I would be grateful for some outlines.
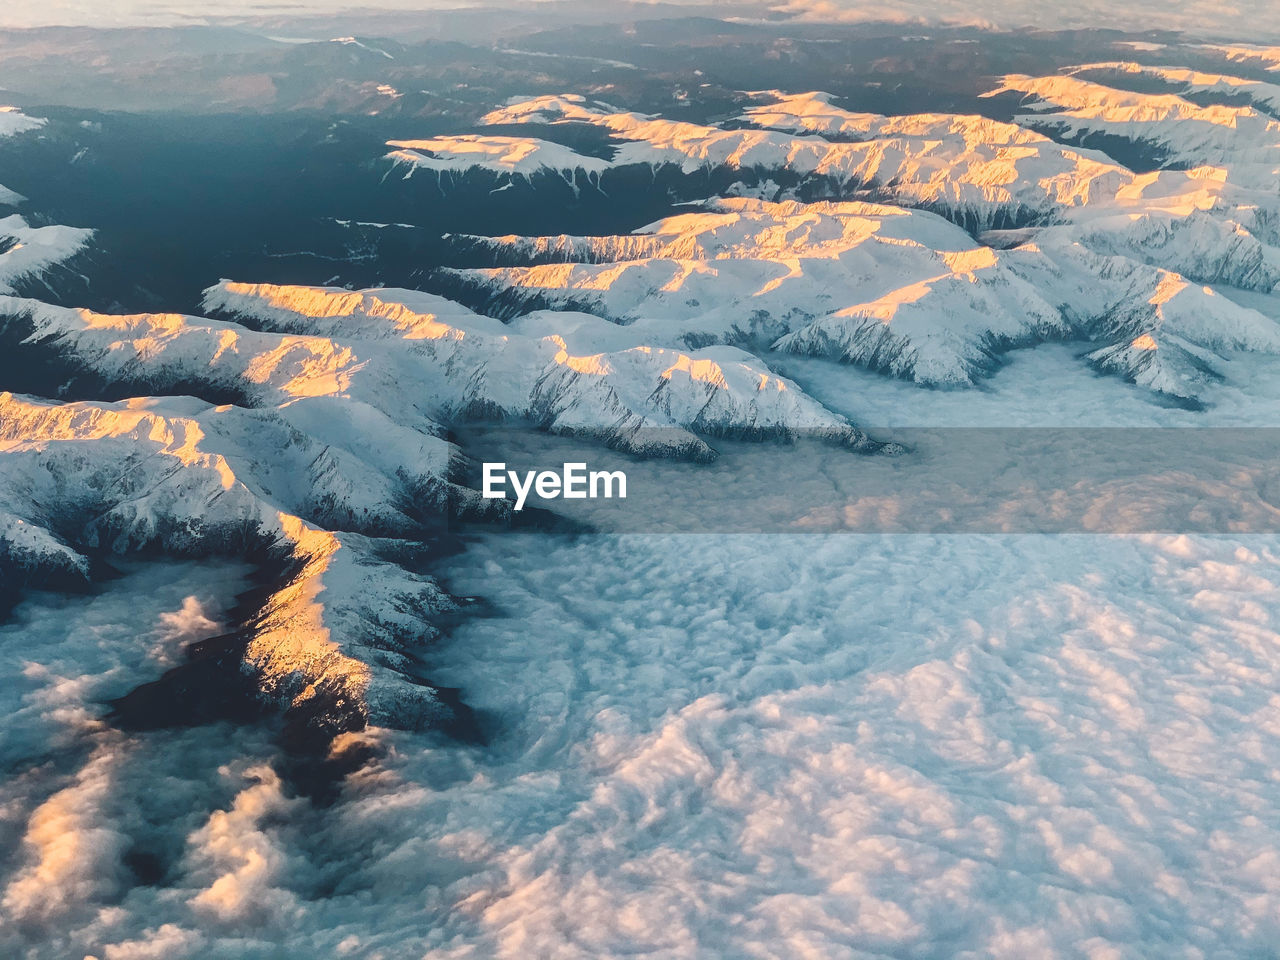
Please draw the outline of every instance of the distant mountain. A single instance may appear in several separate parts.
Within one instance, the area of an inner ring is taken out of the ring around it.
[[[1143,140],[1154,122],[1172,138],[1185,126],[1198,144],[1207,124],[1219,125],[1214,150],[1227,166],[1137,174],[1098,151],[1069,148],[1022,127],[972,115],[883,116],[844,110],[827,94],[766,92],[738,120],[768,129],[707,126],[628,112],[572,94],[513,102],[485,116],[484,123],[554,128],[567,124],[603,126],[619,144],[611,162],[582,157],[576,171],[604,190],[603,172],[643,165],[682,173],[730,170],[782,193],[858,194],[933,211],[940,216],[864,204],[714,200],[703,214],[686,214],[617,238],[555,237],[463,240],[514,266],[447,272],[500,312],[550,306],[586,310],[687,344],[775,339],[774,348],[832,357],[929,384],[968,385],[993,370],[998,352],[1046,339],[1081,339],[1111,344],[1090,362],[1190,404],[1216,375],[1213,363],[1162,362],[1158,377],[1115,359],[1127,350],[1147,372],[1162,350],[1187,358],[1195,351],[1280,350],[1275,319],[1201,288],[1196,281],[1225,283],[1269,293],[1280,283],[1280,197],[1266,190],[1267,141],[1279,127],[1246,108],[1202,108],[1171,97],[1108,90],[1067,76],[1033,83],[1007,77],[995,94],[1022,85],[1043,92],[1063,90],[1099,103],[1100,116],[1132,118],[1110,133]],[[441,137],[422,160],[438,173],[485,172],[509,184],[513,177],[571,176],[566,148],[545,140],[504,138],[502,150],[521,159],[518,169],[475,150],[468,139]],[[996,223],[1024,224],[1020,229],[991,230]]]

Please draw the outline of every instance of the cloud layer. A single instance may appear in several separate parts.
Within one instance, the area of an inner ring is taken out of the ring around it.
[[[36,600],[0,640],[59,652],[59,670],[32,668],[16,715],[71,728],[67,750],[5,783],[6,876],[0,949],[33,958],[91,955],[103,960],[339,956],[375,958],[863,955],[1105,956],[1246,954],[1275,941],[1280,817],[1270,797],[1280,749],[1279,640],[1273,609],[1280,586],[1280,551],[1274,537],[637,537],[529,540],[510,534],[478,541],[454,566],[452,588],[488,594],[498,616],[470,621],[433,653],[437,671],[482,712],[492,743],[474,750],[380,730],[361,735],[383,758],[350,777],[335,805],[320,810],[290,795],[276,750],[250,732],[215,728],[123,738],[84,718],[110,683],[67,680],[94,663],[119,683],[99,644],[150,588],[155,633],[105,648],[140,663],[183,603],[197,570],[134,575],[100,598],[71,604],[60,622]]]

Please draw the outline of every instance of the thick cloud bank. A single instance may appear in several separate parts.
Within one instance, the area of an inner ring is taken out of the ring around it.
[[[1273,609],[1280,584],[1280,545],[1274,537],[636,537],[548,540],[509,535],[476,542],[454,567],[450,588],[491,597],[494,616],[470,621],[434,652],[437,672],[480,709],[490,745],[463,749],[410,734],[363,733],[383,747],[382,759],[348,780],[336,804],[318,811],[291,795],[270,745],[220,728],[122,738],[84,720],[110,627],[106,597],[75,606],[61,622],[31,603],[22,622],[46,640],[26,668],[17,729],[62,725],[68,748],[6,784],[3,953],[34,958],[89,954],[105,960],[343,956],[374,958],[823,956],[1018,957],[1243,956],[1275,943],[1280,822],[1272,773],[1280,760],[1279,646]],[[149,658],[156,637],[191,615],[185,582],[155,590],[156,635],[109,647]],[[138,869],[145,850],[159,866]]]

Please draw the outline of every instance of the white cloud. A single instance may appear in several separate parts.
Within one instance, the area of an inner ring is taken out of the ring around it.
[[[1271,708],[1270,680],[1280,661],[1260,640],[1241,645],[1241,622],[1200,606],[1187,582],[1212,584],[1243,602],[1266,598],[1280,582],[1280,563],[1260,559],[1273,540],[1020,537],[646,538],[581,541],[551,550],[490,543],[456,570],[462,589],[486,585],[494,601],[522,616],[467,626],[443,653],[447,679],[506,722],[492,753],[447,791],[425,797],[397,817],[419,858],[478,858],[483,865],[451,888],[458,901],[438,919],[477,956],[751,955],[856,955],[856,951],[904,952],[1018,956],[1050,945],[1068,955],[1137,955],[1157,942],[1170,949],[1241,952],[1266,941],[1280,891],[1241,869],[1244,844],[1261,854],[1280,842],[1280,818],[1265,800],[1280,744],[1253,724],[1246,744],[1232,716]],[[400,765],[411,780],[426,778],[436,751]],[[1230,935],[1213,925],[1215,916],[1251,918]],[[368,869],[406,872],[407,862],[390,855]],[[344,823],[355,830],[365,816],[352,806]],[[1236,556],[1258,556],[1243,577]],[[528,624],[555,625],[533,640]]]
[[[279,777],[267,765],[255,765],[244,771],[243,778],[253,782],[237,794],[230,809],[215,811],[204,826],[190,838],[195,872],[206,877],[207,885],[189,901],[196,910],[224,923],[253,924],[284,920],[295,911],[296,899],[290,891],[276,886],[289,868],[289,857],[263,822],[272,819],[287,819],[303,802],[284,795]]]
[[[211,637],[220,633],[224,629],[219,619],[211,619],[210,612],[217,618],[218,612],[207,609],[206,602],[195,595],[187,595],[178,610],[165,612],[160,615],[155,641],[150,650],[151,657],[163,666],[170,666],[178,662],[181,650],[184,645]]]
[[[178,960],[178,958],[197,956],[206,939],[198,932],[182,928],[174,924],[164,924],[158,928],[145,930],[138,938],[109,945],[104,949],[103,960]]]
[[[357,956],[361,958],[856,955],[857,950],[1018,957],[1052,948],[1071,956],[1243,953],[1272,941],[1280,896],[1272,864],[1280,845],[1280,815],[1269,798],[1280,753],[1280,638],[1270,607],[1280,585],[1280,546],[1274,537],[601,537],[570,540],[497,536],[477,541],[450,565],[457,590],[484,594],[509,615],[468,621],[432,651],[433,678],[457,685],[494,725],[490,746],[469,749],[410,734],[373,733],[387,753],[322,811],[292,797],[271,766],[271,746],[216,726],[93,753],[48,793],[2,807],[27,837],[10,869],[0,950],[38,960],[88,955],[104,960],[238,960],[267,943],[278,957]],[[97,656],[111,591],[61,609],[80,647],[30,632],[40,613],[26,610],[28,658],[46,637],[63,662]],[[128,845],[148,839],[170,864],[159,886],[139,886],[120,865]],[[117,580],[113,615],[127,622],[146,582]],[[198,573],[154,595],[154,616],[180,608]],[[212,757],[238,757],[219,776]]]
[[[118,764],[122,744],[119,737],[107,737],[69,784],[35,808],[28,819],[23,844],[25,862],[5,888],[0,903],[3,914],[22,922],[46,924],[54,922],[74,910],[111,897],[118,889],[124,869],[119,861],[128,839],[104,820],[102,807],[110,803],[113,774]]]

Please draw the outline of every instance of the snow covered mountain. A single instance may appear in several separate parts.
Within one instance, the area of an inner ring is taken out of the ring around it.
[[[635,236],[614,238],[571,237],[471,239],[500,256],[566,262],[452,272],[456,280],[489,293],[491,306],[518,313],[535,306],[586,309],[623,324],[637,337],[687,343],[770,341],[792,334],[782,345],[820,353],[838,349],[843,359],[931,384],[967,383],[991,365],[991,351],[999,344],[1025,343],[1066,332],[1057,310],[1003,264],[1001,255],[978,245],[962,230],[937,215],[866,203],[775,203],[745,198],[712,201],[699,212],[679,215],[641,229]]]
[[[1225,272],[1240,284],[1269,289],[1276,283],[1274,250],[1240,235],[1222,237],[1218,221],[1158,220],[1191,237],[1159,238],[1148,221],[1123,215],[1115,232],[1102,223],[1048,227],[1012,249],[994,250],[935,214],[859,202],[779,203],[742,198],[711,201],[699,212],[672,217],[625,237],[463,238],[459,240],[501,260],[533,260],[533,265],[448,271],[450,278],[485,297],[486,309],[519,313],[535,307],[585,309],[622,324],[636,337],[686,343],[766,341],[776,349],[830,357],[931,385],[969,385],[993,371],[998,351],[1047,339],[1084,339],[1109,343],[1172,333],[1205,350],[1280,350],[1280,327],[1273,320],[1168,271],[1127,257],[1138,249],[1154,256],[1158,240],[1178,250],[1188,266]],[[1199,382],[1167,377],[1139,381],[1170,396],[1194,400]]]
[[[9,137],[39,129],[45,125],[45,120],[38,118],[29,117],[13,106],[0,106],[0,140]],[[0,206],[14,207],[20,204],[24,197],[0,183]]]
[[[14,298],[0,298],[6,327],[86,381],[153,396],[113,403],[63,403],[5,394],[0,403],[6,483],[1,538],[6,575],[18,584],[90,577],[90,555],[157,551],[180,556],[261,552],[270,558],[276,586],[241,631],[242,659],[264,698],[333,726],[446,726],[457,719],[418,673],[413,652],[431,638],[430,618],[456,606],[445,592],[406,561],[418,541],[451,517],[504,518],[508,508],[456,483],[460,452],[443,437],[448,424],[478,416],[507,418],[600,441],[637,454],[708,459],[715,453],[701,435],[770,439],[812,432],[853,447],[876,448],[858,430],[741,351],[727,347],[691,352],[641,345],[607,345],[610,330],[592,329],[591,318],[544,316],[519,332],[442,298],[407,290],[352,291],[223,282],[206,292],[208,308],[254,322],[262,331],[228,321],[170,315],[107,315]],[[236,398],[218,405],[177,393]]]
[[[47,274],[54,268],[71,260],[86,249],[93,234],[92,230],[55,225],[32,226],[19,214],[0,217],[0,294],[13,294],[20,288],[41,287]]]
[[[412,727],[447,722],[449,712],[430,686],[412,677],[409,652],[430,637],[429,617],[455,605],[430,579],[389,560],[410,545],[322,529],[290,510],[336,525],[379,527],[398,518],[397,479],[300,431],[285,413],[212,405],[190,398],[59,404],[7,394],[0,395],[0,444],[6,475],[2,512],[5,576],[36,582],[90,577],[89,552],[124,554],[146,551],[196,557],[266,550],[277,573],[275,587],[238,638],[245,668],[254,671],[261,695],[285,708],[311,712],[342,728],[368,721]]]
[[[1069,73],[1045,78],[1006,76],[989,97],[1013,92],[1036,100],[1016,125],[974,115],[922,114],[893,117],[845,110],[824,93],[760,92],[734,125],[714,127],[630,112],[573,94],[514,100],[482,118],[485,125],[588,125],[604,128],[617,145],[612,161],[572,155],[568,148],[544,139],[502,138],[504,150],[520,155],[519,169],[476,152],[468,137],[432,140],[432,163],[441,169],[529,179],[551,170],[575,184],[578,173],[599,188],[610,170],[738,171],[784,195],[806,184],[838,197],[872,196],[895,207],[846,200],[810,203],[712,198],[698,212],[675,216],[620,237],[455,237],[455,245],[499,265],[443,271],[446,279],[502,317],[542,308],[585,310],[629,327],[635,337],[682,344],[739,343],[828,356],[930,385],[970,385],[993,370],[998,352],[1047,339],[1081,339],[1102,344],[1089,353],[1090,363],[1191,404],[1220,367],[1208,357],[1235,350],[1276,351],[1276,320],[1198,286],[1211,282],[1270,294],[1280,283],[1280,196],[1276,195],[1278,122],[1250,107],[1201,106],[1171,94],[1144,94],[1105,86]],[[1095,131],[1138,142],[1178,141],[1171,159],[1194,161],[1192,168],[1135,173],[1104,153],[1058,143],[1028,123],[1068,137]],[[1266,88],[1163,67],[1152,75],[1203,93],[1249,89],[1265,101]],[[1141,66],[1112,72],[1145,75]]]
[[[34,226],[16,212],[0,216],[0,294],[12,294],[25,285],[39,287],[44,277],[51,269],[72,259],[84,250],[93,234],[91,230],[52,225]],[[0,106],[0,150],[4,149],[5,139],[44,129],[47,120],[30,117],[13,107]],[[0,213],[6,208],[17,208],[24,204],[25,198],[0,183]]]
[[[774,439],[813,433],[854,448],[877,449],[858,428],[760,360],[772,350],[831,358],[929,386],[970,387],[993,373],[1004,351],[1049,340],[1086,341],[1085,362],[1191,406],[1226,376],[1235,351],[1280,353],[1277,319],[1204,284],[1271,294],[1280,284],[1280,201],[1266,179],[1277,132],[1266,82],[1103,60],[1050,77],[1006,76],[992,93],[1029,98],[1015,124],[973,114],[885,115],[847,110],[825,93],[752,92],[738,115],[717,126],[673,120],[573,94],[516,99],[485,114],[480,126],[542,128],[547,137],[467,133],[388,141],[392,169],[432,175],[441,194],[468,177],[537,188],[546,177],[604,194],[615,172],[645,168],[704,184],[707,172],[738,175],[741,196],[712,197],[626,235],[448,236],[449,245],[476,266],[437,270],[431,282],[478,309],[433,292],[220,282],[204,291],[206,317],[146,313],[119,316],[14,297],[86,248],[89,231],[0,219],[0,308],[10,340],[57,362],[63,393],[127,401],[6,398],[15,481],[6,495],[6,556],[21,580],[89,576],[94,551],[192,553],[246,543],[273,556],[277,587],[245,627],[243,659],[268,699],[302,709],[299,695],[346,703],[362,721],[416,725],[449,712],[412,665],[413,617],[447,609],[453,601],[420,571],[386,560],[448,517],[503,514],[460,483],[461,454],[446,438],[450,426],[483,417],[589,439],[631,454],[709,461],[714,437]],[[1089,132],[1156,143],[1189,168],[1135,172],[1103,152],[1053,140]],[[1175,94],[1136,93],[1083,77],[1145,77],[1199,96],[1249,96],[1259,107],[1196,104]],[[600,128],[613,144],[612,157],[585,155],[555,139],[564,124]],[[0,133],[40,130],[41,121],[0,112]],[[366,571],[381,570],[387,593],[367,589]]]
[[[1274,114],[1280,107],[1280,84],[1228,74],[1204,71],[1182,67],[1150,65],[1127,60],[1120,60],[1084,64],[1071,68],[1069,72],[1074,75],[1096,75],[1105,83],[1109,74],[1127,74],[1133,77],[1153,78],[1169,85],[1173,91],[1184,97],[1192,94],[1218,96],[1229,98],[1245,97],[1264,111]]]
[[[1230,61],[1251,66],[1257,66],[1269,72],[1280,72],[1280,47],[1243,43],[1220,43],[1218,44],[1201,44],[1201,48],[1218,54]]]
[[[1017,118],[1023,123],[1054,129],[1060,136],[1075,137],[1091,133],[1102,133],[1156,145],[1167,160],[1190,166],[1225,165],[1237,183],[1264,189],[1274,184],[1280,165],[1280,121],[1252,107],[1217,104],[1202,106],[1175,94],[1150,94],[1123,90],[1070,75],[1043,76],[1007,75],[991,95],[1014,91],[1027,97],[1026,111]],[[1186,89],[1213,90],[1220,78],[1197,84],[1193,76]]]
[[[387,156],[397,164],[408,165],[407,177],[420,170],[433,172],[440,184],[446,175],[458,175],[480,168],[502,173],[509,178],[519,177],[529,181],[536,175],[552,175],[560,177],[577,189],[577,177],[582,174],[585,181],[598,186],[598,174],[610,166],[607,160],[586,157],[558,144],[525,138],[492,136],[448,136],[421,140],[389,141],[388,145],[397,148]]]
[[[394,382],[441,421],[480,415],[531,422],[552,432],[595,437],[610,446],[643,455],[710,459],[715,453],[696,433],[730,437],[789,437],[800,431],[824,433],[845,444],[864,445],[865,437],[844,419],[807,397],[797,385],[774,375],[752,356],[736,349],[684,352],[643,342],[610,343],[609,328],[584,328],[580,318],[568,317],[574,333],[572,348],[552,321],[543,325],[534,336],[520,335],[491,317],[476,314],[442,298],[405,290],[351,291],[224,282],[206,291],[205,308],[282,332],[317,330],[357,344],[362,376],[379,377],[384,364],[389,372],[370,395],[394,396],[387,384]]]
[[[689,174],[702,170],[731,169],[778,178],[819,182],[841,197],[861,188],[882,199],[933,209],[974,228],[1006,226],[1111,195],[1133,180],[1133,175],[1100,152],[1063,146],[1033,131],[977,116],[925,115],[894,118],[843,111],[825,93],[786,94],[769,90],[756,96],[768,103],[750,109],[739,119],[763,129],[725,129],[621,111],[573,95],[540,97],[510,104],[483,117],[487,124],[545,124],[584,123],[603,128],[619,143],[611,164],[615,169],[631,166],[670,167]],[[437,157],[463,161],[469,149],[466,141],[437,140]],[[595,158],[580,157],[581,169],[598,173],[601,167]],[[545,147],[545,141],[529,140],[527,149],[533,157]],[[498,174],[502,168],[488,160],[475,165]],[[565,164],[564,148],[555,149],[556,165]]]
[[[1086,129],[1136,140],[1179,139],[1179,159],[1195,158],[1192,169],[1136,173],[1100,151],[1060,143],[1027,127],[973,115],[927,114],[892,117],[849,111],[835,105],[828,94],[766,91],[751,95],[762,103],[748,108],[739,119],[762,130],[704,126],[622,111],[574,95],[538,97],[509,104],[485,116],[487,124],[588,124],[606,129],[618,143],[612,166],[676,167],[686,173],[727,168],[788,182],[816,183],[839,198],[861,190],[878,199],[935,210],[970,230],[1090,217],[1098,210],[1191,212],[1198,209],[1258,208],[1258,215],[1274,221],[1279,207],[1273,189],[1276,122],[1248,108],[1198,106],[1175,96],[1140,95],[1067,76],[1039,78],[1007,76],[987,97],[1005,93],[1057,95],[1090,115],[1063,119],[1042,99],[1038,110],[1021,114],[1022,120],[1072,136]],[[464,163],[468,149],[443,137],[437,141],[437,155]],[[500,173],[499,166],[481,158],[474,167]],[[581,157],[583,168],[599,173],[596,158]],[[565,164],[564,148],[555,145],[558,165]],[[533,156],[545,141],[529,141],[528,148]],[[1209,157],[1230,163],[1212,167]]]

